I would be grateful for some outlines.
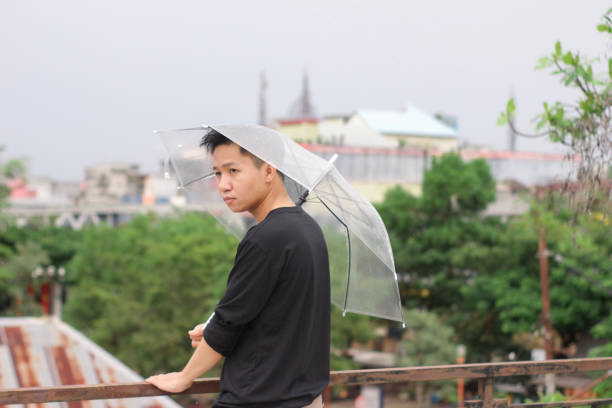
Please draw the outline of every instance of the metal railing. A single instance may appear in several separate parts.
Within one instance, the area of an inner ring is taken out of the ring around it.
[[[362,385],[419,382],[442,380],[465,379],[477,380],[479,384],[479,400],[465,401],[465,407],[571,407],[575,406],[612,407],[612,398],[529,404],[509,404],[507,400],[494,400],[494,384],[497,379],[516,376],[529,376],[547,374],[565,374],[612,370],[612,356],[603,358],[557,360],[520,362],[452,365],[343,371],[330,372],[330,385]],[[163,395],[177,395],[162,391],[145,382],[131,383],[87,385],[77,385],[53,387],[21,388],[0,390],[0,405],[107,399],[156,396]],[[219,392],[219,378],[214,378],[197,379],[190,388],[179,394],[196,394]]]

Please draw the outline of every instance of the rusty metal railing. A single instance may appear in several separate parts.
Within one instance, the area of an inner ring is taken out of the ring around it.
[[[363,385],[393,383],[419,382],[439,380],[468,379],[479,380],[479,400],[465,402],[465,407],[482,407],[486,408],[499,407],[571,407],[575,406],[612,407],[612,399],[597,399],[563,402],[524,404],[510,404],[505,400],[495,400],[493,394],[495,379],[517,376],[529,376],[545,374],[565,374],[612,370],[612,357],[603,358],[556,360],[540,361],[453,365],[345,371],[330,372],[330,385]],[[0,391],[0,405],[105,399],[175,395],[162,391],[147,383],[139,382],[134,383],[108,384],[6,389]],[[219,392],[219,379],[215,378],[197,379],[190,388],[179,394],[195,394]]]

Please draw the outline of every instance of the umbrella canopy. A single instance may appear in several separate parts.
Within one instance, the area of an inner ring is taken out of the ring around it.
[[[241,239],[255,220],[247,213],[234,213],[229,210],[218,193],[217,181],[212,172],[212,157],[199,143],[212,128],[262,160],[269,163],[285,175],[284,182],[290,197],[318,222],[325,236],[330,260],[331,300],[345,312],[354,312],[403,322],[403,315],[392,251],[388,235],[380,216],[368,200],[352,188],[333,165],[333,161],[328,161],[310,152],[281,133],[266,127],[255,125],[215,125],[189,129],[158,131],[169,153],[171,161],[180,184],[185,190],[188,204],[200,206],[215,216],[229,231]]]

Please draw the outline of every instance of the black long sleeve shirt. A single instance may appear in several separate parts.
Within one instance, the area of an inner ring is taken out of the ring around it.
[[[229,275],[226,292],[215,308],[215,312],[204,329],[204,338],[213,349],[226,357],[221,376],[221,392],[214,407],[302,407],[311,403],[313,399],[325,389],[329,380],[330,322],[330,286],[328,254],[322,232],[317,223],[299,207],[283,207],[272,210],[263,221],[250,229],[239,245],[232,270]]]

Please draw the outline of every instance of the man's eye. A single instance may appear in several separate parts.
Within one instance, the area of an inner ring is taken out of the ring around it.
[[[219,171],[215,172],[214,173],[215,177],[219,178],[221,176],[221,172],[217,172]]]
[[[238,169],[231,168],[230,171],[230,173],[237,173],[238,171]]]

